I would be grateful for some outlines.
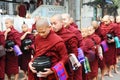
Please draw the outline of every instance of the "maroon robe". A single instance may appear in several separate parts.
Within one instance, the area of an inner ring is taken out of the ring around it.
[[[10,52],[5,52],[7,53],[6,56],[6,62],[5,71],[7,75],[17,74],[19,70],[18,67],[18,56],[15,56],[15,55],[14,51]],[[7,40],[11,40],[15,42],[16,45],[20,46],[21,45],[20,34],[19,32],[12,27],[10,32],[9,32],[7,36]]]
[[[4,80],[5,72],[5,56],[1,56],[3,57],[0,57],[0,80]],[[5,40],[4,33],[0,31],[0,45],[4,45],[3,46],[5,45]]]
[[[75,34],[78,39],[79,43],[79,47],[82,40],[82,38],[81,31],[76,28],[75,29],[75,25],[71,25],[71,24],[67,27],[65,27]]]
[[[45,55],[49,57],[50,57],[52,64],[51,68],[57,64],[59,62],[63,62],[65,64],[68,59],[67,51],[63,41],[61,38],[52,31],[51,31],[47,37],[48,38],[43,38],[38,34],[35,39],[35,49],[36,47],[35,52],[36,52],[34,58],[30,61],[33,61],[36,57],[40,56]],[[46,79],[44,78],[37,78],[35,73],[34,75],[29,69],[28,76],[28,80],[58,80],[55,76],[55,74],[53,74],[49,75]]]
[[[68,53],[71,54],[69,53],[74,53],[77,57],[78,55],[78,50],[77,49],[79,45],[78,42],[78,40],[74,33],[73,33],[67,29],[63,28],[58,32],[57,33],[64,41],[66,45]],[[74,80],[82,80],[82,68],[81,66],[78,70],[74,71],[74,74],[70,74],[69,77],[70,75],[70,79],[68,80],[71,80],[72,79],[72,75]],[[70,72],[69,71],[69,73],[70,73]]]
[[[116,63],[116,50],[115,43],[107,43],[108,45],[109,50],[103,53],[105,64],[108,66],[117,64]],[[106,36],[108,33],[114,35],[112,36],[117,36],[118,35],[117,30],[117,25],[113,23],[111,23],[108,25],[102,24],[100,27],[100,32],[102,32],[98,35],[101,37],[102,41],[105,40],[107,41],[107,36]]]
[[[78,25],[74,22],[73,22],[69,24],[75,28],[78,28]]]
[[[117,31],[117,36],[118,36],[120,40],[120,23],[117,23],[117,28],[118,26],[116,33]],[[117,56],[120,56],[120,48],[117,48]]]
[[[84,52],[84,55],[88,58],[90,66],[91,72],[87,73],[87,74],[83,72],[83,80],[90,80],[98,75],[98,64],[97,51],[97,46],[100,42],[101,40],[99,36],[95,34],[93,34],[89,36],[85,38],[84,37],[81,43],[81,46],[80,46]],[[94,53],[92,57],[90,57],[91,53],[90,55],[90,51],[93,51]],[[96,45],[96,49],[95,47]]]
[[[22,70],[27,71],[28,69],[28,64],[31,59],[31,55],[32,55],[34,51],[32,50],[34,50],[32,46],[35,46],[33,45],[34,41],[34,37],[33,34],[27,34],[25,38],[21,41],[21,49],[23,54],[19,56],[19,65],[21,69]],[[23,46],[22,41],[26,39],[28,39],[32,40],[32,44],[29,46],[29,50],[25,50],[23,49],[24,47],[23,48],[22,44]],[[21,34],[21,36],[25,34],[23,31]]]
[[[32,30],[36,30],[36,24],[35,22],[32,26]]]
[[[26,15],[26,6],[24,4],[20,4],[18,7],[18,15],[21,17],[25,17]]]

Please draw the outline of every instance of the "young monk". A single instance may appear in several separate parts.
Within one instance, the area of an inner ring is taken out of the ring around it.
[[[120,16],[117,16],[116,19],[116,21],[115,21],[117,25],[118,28],[117,29],[118,38],[120,39]],[[117,57],[117,64],[119,62],[120,54],[120,48],[117,48],[117,55],[116,53]],[[118,73],[120,72],[117,71],[117,67],[118,67],[116,64],[115,68],[115,72]]]
[[[120,30],[120,16],[117,16],[116,18],[116,22],[118,26],[118,33]],[[120,54],[120,48],[118,48],[117,51],[117,56],[119,60]]]
[[[92,44],[87,46],[92,46],[90,50],[93,50],[95,53],[93,56],[95,56],[93,61],[90,62],[90,68],[91,68],[91,72],[88,74],[88,77],[90,77],[91,80],[98,80],[97,77],[98,76],[98,57],[99,57],[99,54],[98,54],[98,46],[100,43],[101,42],[101,38],[98,35],[95,34],[95,29],[93,27],[90,27],[88,28],[88,38],[91,39],[91,42],[90,43]],[[87,42],[86,42],[87,43]],[[93,46],[92,45],[93,45]],[[89,47],[90,48],[90,47]],[[89,52],[88,53],[89,53]],[[89,58],[88,59],[89,59]]]
[[[79,46],[78,42],[78,38],[76,37],[74,33],[73,33],[67,29],[64,28],[62,21],[62,16],[58,14],[54,15],[51,19],[52,27],[55,32],[63,39],[67,48],[68,54],[71,54],[72,53],[76,55],[77,58],[78,55],[78,50],[77,50]],[[76,70],[75,71],[71,71],[72,73],[72,75],[69,71],[68,74],[69,72],[69,78],[70,76],[69,80],[82,80],[82,67],[80,67]],[[68,69],[68,66],[67,67]]]
[[[65,71],[66,71],[64,67],[64,65],[68,59],[68,56],[66,48],[64,44],[64,41],[50,29],[52,28],[50,27],[48,22],[47,19],[40,19],[42,20],[38,20],[36,23],[36,26],[38,33],[36,36],[35,41],[35,54],[34,58],[30,61],[29,66],[30,69],[28,73],[28,80],[59,80],[59,79],[63,80],[67,80],[67,75]],[[42,55],[49,57],[51,61],[51,67],[49,68],[44,68],[45,72],[39,71],[39,73],[38,74],[41,76],[39,77],[38,78],[36,73],[38,72],[36,72],[35,67],[32,66],[34,59],[36,59],[38,57],[44,56]],[[61,70],[57,70],[54,68],[62,69],[62,72]],[[56,75],[60,73],[61,73],[61,71],[63,75]]]
[[[19,71],[18,66],[18,56],[16,56],[14,50],[13,52],[13,47],[10,47],[10,49],[7,49],[6,54],[7,52],[6,57],[6,62],[5,71],[7,75],[8,79],[9,80],[11,80],[11,76],[14,75],[15,79],[14,77],[14,80],[18,80],[18,75]],[[14,29],[13,23],[14,23],[12,19],[11,18],[7,18],[5,21],[6,29],[5,34],[4,32],[6,42],[8,40],[14,41],[12,42],[16,43],[14,44],[20,46],[21,45],[20,34],[17,30]]]
[[[110,39],[107,38],[107,35],[108,33],[113,35],[114,36],[118,36],[117,33],[116,29],[117,31],[117,26],[110,21],[110,17],[107,15],[106,14],[103,18],[103,25],[100,26],[100,32],[102,32],[98,35],[101,37],[102,41],[105,40],[106,41],[109,48],[109,50],[105,52],[104,53],[103,55],[105,60],[104,60],[106,65],[108,69],[108,74],[110,77],[114,77],[113,76],[111,73],[112,65],[115,65],[116,63],[116,53],[115,55],[116,52],[114,38]]]
[[[63,22],[64,27],[74,33],[77,37],[79,41],[79,46],[82,40],[82,37],[80,29],[79,31],[78,28],[75,28],[75,25],[71,24],[72,22],[71,23],[71,18],[69,14],[66,13],[62,14]]]
[[[101,71],[101,79],[104,79],[104,76],[106,71],[106,67],[103,56],[102,55],[102,59],[98,58],[98,65]],[[91,25],[92,25],[95,30],[95,35],[96,33],[99,37],[100,35],[100,25],[99,26],[97,21],[92,21]],[[102,23],[100,24],[102,25],[104,24]]]
[[[6,80],[4,79],[5,75],[5,55],[1,57],[0,58],[0,80]],[[4,34],[1,29],[1,25],[0,28],[0,46],[1,44],[4,48],[5,44],[5,39]]]
[[[34,37],[32,33],[30,32],[27,24],[23,24],[22,27],[21,40],[21,49],[23,53],[20,57],[19,55],[19,59],[21,71],[22,69],[24,73],[24,77],[23,80],[27,80],[27,76],[28,72],[27,73],[28,69],[28,64],[31,59],[31,55],[32,56],[34,51],[32,50],[34,50],[32,46],[33,46],[34,41]],[[31,43],[28,45],[25,44],[26,39],[27,40],[31,40]]]

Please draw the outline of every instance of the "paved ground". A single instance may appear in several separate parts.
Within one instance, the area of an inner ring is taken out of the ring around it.
[[[117,74],[113,72],[111,73],[115,76],[113,78],[106,76],[105,75],[105,80],[120,80],[120,74]],[[23,76],[23,72],[21,71],[20,70],[19,80],[22,80]],[[119,66],[118,70],[120,73],[120,61],[118,65]],[[100,74],[99,72],[99,76],[100,78]],[[7,78],[4,79],[7,80]],[[13,80],[13,79],[12,78],[12,80]],[[100,79],[99,78],[99,80],[100,80]]]

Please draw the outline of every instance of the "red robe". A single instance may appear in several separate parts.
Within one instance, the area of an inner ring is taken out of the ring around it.
[[[6,62],[5,71],[7,75],[17,74],[19,70],[18,67],[18,56],[15,56],[15,54],[12,50],[12,52],[7,52],[6,58]],[[16,45],[20,46],[21,45],[20,34],[19,32],[12,27],[10,32],[9,32],[7,36],[7,40],[11,40],[15,42]]]
[[[74,53],[77,57],[78,55],[78,50],[77,49],[79,45],[78,42],[78,40],[74,33],[73,33],[67,29],[63,28],[58,32],[57,33],[64,41],[66,45],[68,53]],[[70,79],[68,80],[72,80],[71,79],[73,75],[73,79],[76,80],[82,80],[82,68],[81,66],[78,70],[74,71],[74,76],[73,74],[69,75],[70,77]]]
[[[86,57],[88,57],[91,70],[91,72],[87,74],[83,73],[83,80],[88,80],[93,78],[97,76],[98,74],[98,63],[97,50],[97,44],[98,46],[101,41],[100,37],[98,35],[94,34],[91,35],[83,39],[81,43],[81,47],[83,50]],[[91,59],[90,56],[90,52],[88,52],[92,50],[94,52],[95,52],[93,57]],[[95,47],[96,45],[96,49]]]
[[[74,26],[74,28],[78,28],[78,25],[74,22],[70,23],[71,26]]]
[[[36,52],[34,57],[32,61],[37,57],[40,56],[45,55],[49,57],[50,57],[52,64],[51,68],[57,64],[59,62],[61,62],[66,63],[66,62],[68,58],[67,52],[66,48],[62,39],[52,31],[51,31],[49,35],[48,34],[47,38],[43,38],[39,36],[39,34],[36,36],[35,41],[35,48],[36,48],[35,52]],[[29,69],[28,76],[28,80],[58,80],[55,76],[54,74],[49,75],[46,79],[44,78],[38,78],[37,79],[36,74],[33,74]]]
[[[24,50],[22,44],[21,45],[21,49],[23,54],[19,56],[19,65],[21,69],[22,70],[27,71],[28,69],[28,64],[31,59],[31,55],[33,54],[33,50],[34,50],[32,46],[33,46],[35,45],[31,44],[29,48],[31,49],[27,50]],[[31,42],[34,43],[34,38],[33,34],[27,34],[27,35],[22,41],[26,39],[29,39],[33,41]],[[22,31],[21,36],[24,35],[24,31],[23,33]],[[22,43],[22,42],[21,41],[21,43]]]
[[[119,38],[120,40],[120,23],[118,23],[117,26],[118,27],[117,30],[117,35]],[[120,56],[120,48],[117,48],[117,56]]]
[[[32,26],[32,30],[36,30],[36,24],[35,22]]]
[[[79,43],[79,47],[82,40],[82,38],[81,31],[74,27],[76,26],[71,24],[66,28],[68,29],[75,34],[78,39]]]
[[[108,66],[116,64],[116,50],[115,43],[108,43],[109,50],[105,52],[104,51],[103,57],[104,55],[105,64]],[[111,34],[114,36],[117,36],[118,35],[117,30],[117,25],[113,23],[111,23],[108,25],[102,24],[100,27],[100,32],[102,32],[98,35],[101,37],[102,41],[105,40],[107,40],[107,38],[106,34],[110,33]]]
[[[18,15],[21,17],[25,17],[26,15],[26,6],[24,4],[20,4],[18,8]]]
[[[0,80],[4,80],[5,72],[5,56],[1,57],[0,58]],[[4,33],[0,31],[0,45],[3,45],[4,47],[5,43]]]

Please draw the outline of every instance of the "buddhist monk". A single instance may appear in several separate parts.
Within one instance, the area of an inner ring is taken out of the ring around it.
[[[65,13],[63,15],[62,13],[63,23],[64,27],[74,33],[77,37],[79,41],[79,45],[80,45],[82,38],[81,32],[82,31],[78,30],[78,28],[75,28],[75,24],[74,26],[72,22],[71,23],[71,18],[69,14]]]
[[[110,16],[110,21],[113,23],[115,23],[115,17],[114,16]]]
[[[5,77],[5,55],[4,56],[0,57],[0,80],[6,80],[4,78]],[[3,47],[5,46],[5,37],[4,37],[4,33],[2,31],[0,27],[0,45],[2,45]],[[0,26],[1,27],[1,26]]]
[[[120,40],[120,16],[117,16],[116,19],[116,23],[118,28],[117,29],[117,34],[119,35],[117,35]],[[117,48],[117,55],[116,53],[117,57],[117,64],[119,62],[120,52],[120,48]],[[118,66],[116,64],[115,68],[115,72],[117,72],[118,74],[117,68]]]
[[[7,52],[6,57],[6,62],[5,71],[8,77],[8,80],[11,80],[11,76],[14,75],[15,79],[14,77],[14,80],[18,80],[18,74],[19,70],[18,65],[18,56],[14,55],[17,54],[13,51],[13,47],[9,47],[11,48],[7,48],[6,54]],[[21,45],[20,34],[16,29],[15,31],[13,24],[14,24],[13,19],[9,18],[8,17],[5,21],[6,29],[4,34],[5,36],[6,41],[10,40],[14,42],[16,46],[17,45],[20,46]]]
[[[115,24],[114,24],[110,21],[110,17],[107,15],[106,14],[103,18],[103,25],[100,26],[100,33],[101,31],[100,36],[103,42],[104,39],[107,43],[109,50],[103,53],[105,54],[103,54],[105,61],[105,63],[108,69],[108,74],[110,77],[114,77],[113,76],[111,73],[112,65],[115,65],[116,63],[116,53],[115,55],[116,50],[115,45],[114,38],[111,39],[107,38],[107,34],[110,34],[114,36],[112,37],[117,36],[117,32],[116,29],[117,29]]]
[[[59,14],[54,15],[51,19],[51,24],[54,31],[63,39],[65,43],[67,48],[68,54],[74,53],[76,56],[77,57],[78,56],[78,52],[77,48],[79,47],[78,40],[78,39],[73,32],[69,31],[69,30],[64,28],[62,21],[62,16]],[[75,80],[82,80],[82,69],[80,66],[78,69],[74,71],[68,72],[69,74],[70,79],[68,80],[73,80],[74,79]],[[72,72],[74,73],[72,74],[71,75]],[[71,78],[73,77],[73,79]]]
[[[38,19],[39,21],[40,17],[41,16],[35,16],[34,19],[35,22],[32,26],[32,33],[34,33],[34,37],[37,33],[36,28],[36,23]]]
[[[27,74],[28,68],[28,64],[31,59],[31,55],[32,57],[34,50],[33,52],[34,48],[33,50],[34,47],[31,47],[35,45],[33,45],[34,41],[34,37],[32,33],[30,32],[27,24],[23,24],[22,27],[21,39],[20,37],[21,41],[21,49],[23,53],[20,57],[19,55],[19,61],[20,59],[19,63],[20,61],[20,69],[23,70],[24,74],[24,78],[22,79],[27,80],[27,76],[28,72]],[[25,44],[27,40],[30,41],[32,42],[28,44]]]
[[[65,46],[64,41],[55,33],[51,30],[51,27],[50,27],[48,22],[47,19],[40,19],[42,20],[38,20],[36,23],[36,28],[38,32],[37,36],[36,34],[35,43],[35,54],[34,58],[30,61],[29,66],[30,70],[29,68],[28,76],[28,80],[59,80],[59,79],[63,80],[67,80],[68,77],[67,76],[66,69],[65,71],[64,64],[67,62],[68,58],[67,50]],[[41,71],[39,71],[37,72],[35,68],[35,67],[32,66],[34,59],[36,59],[38,57],[42,57],[43,55],[50,58],[51,62],[51,67],[49,68],[44,68],[45,72]],[[38,74],[41,76],[37,77],[37,75]],[[55,69],[58,68],[58,70]],[[56,74],[61,74],[59,75]],[[62,68],[62,72],[61,70]],[[61,75],[62,74],[64,75]]]
[[[98,76],[98,57],[99,57],[99,54],[98,54],[98,46],[100,43],[101,42],[101,38],[99,36],[95,34],[95,29],[93,27],[90,27],[88,28],[88,37],[91,40],[90,43],[89,43],[88,46],[91,46],[89,47],[90,50],[95,51],[95,54],[94,55],[95,57],[94,57],[95,58],[93,61],[90,61],[91,72],[88,74],[88,77],[91,77],[88,79],[97,80],[97,76]],[[88,42],[86,42],[87,44]],[[89,59],[89,56],[88,59]],[[89,45],[89,44],[91,44]],[[91,49],[90,48],[91,48]],[[88,53],[89,53],[89,52]]]
[[[98,65],[101,71],[101,79],[105,78],[104,77],[104,74],[106,70],[105,69],[106,67],[103,56],[102,54],[102,59],[98,58]],[[95,30],[95,35],[96,33],[99,37],[100,35],[100,25],[99,26],[97,21],[92,21],[91,25],[92,25]],[[102,23],[100,24],[102,25],[104,24]]]
[[[118,33],[120,29],[120,16],[117,16],[116,18],[116,22],[118,26]],[[120,54],[120,49],[118,47],[117,51],[117,55],[119,58]]]
[[[20,4],[16,6],[17,14],[21,17],[25,17],[27,12],[27,10],[25,4],[24,4],[21,2]]]
[[[99,27],[100,27],[97,21],[92,21],[91,26],[95,29],[95,33],[98,34],[99,34]]]

